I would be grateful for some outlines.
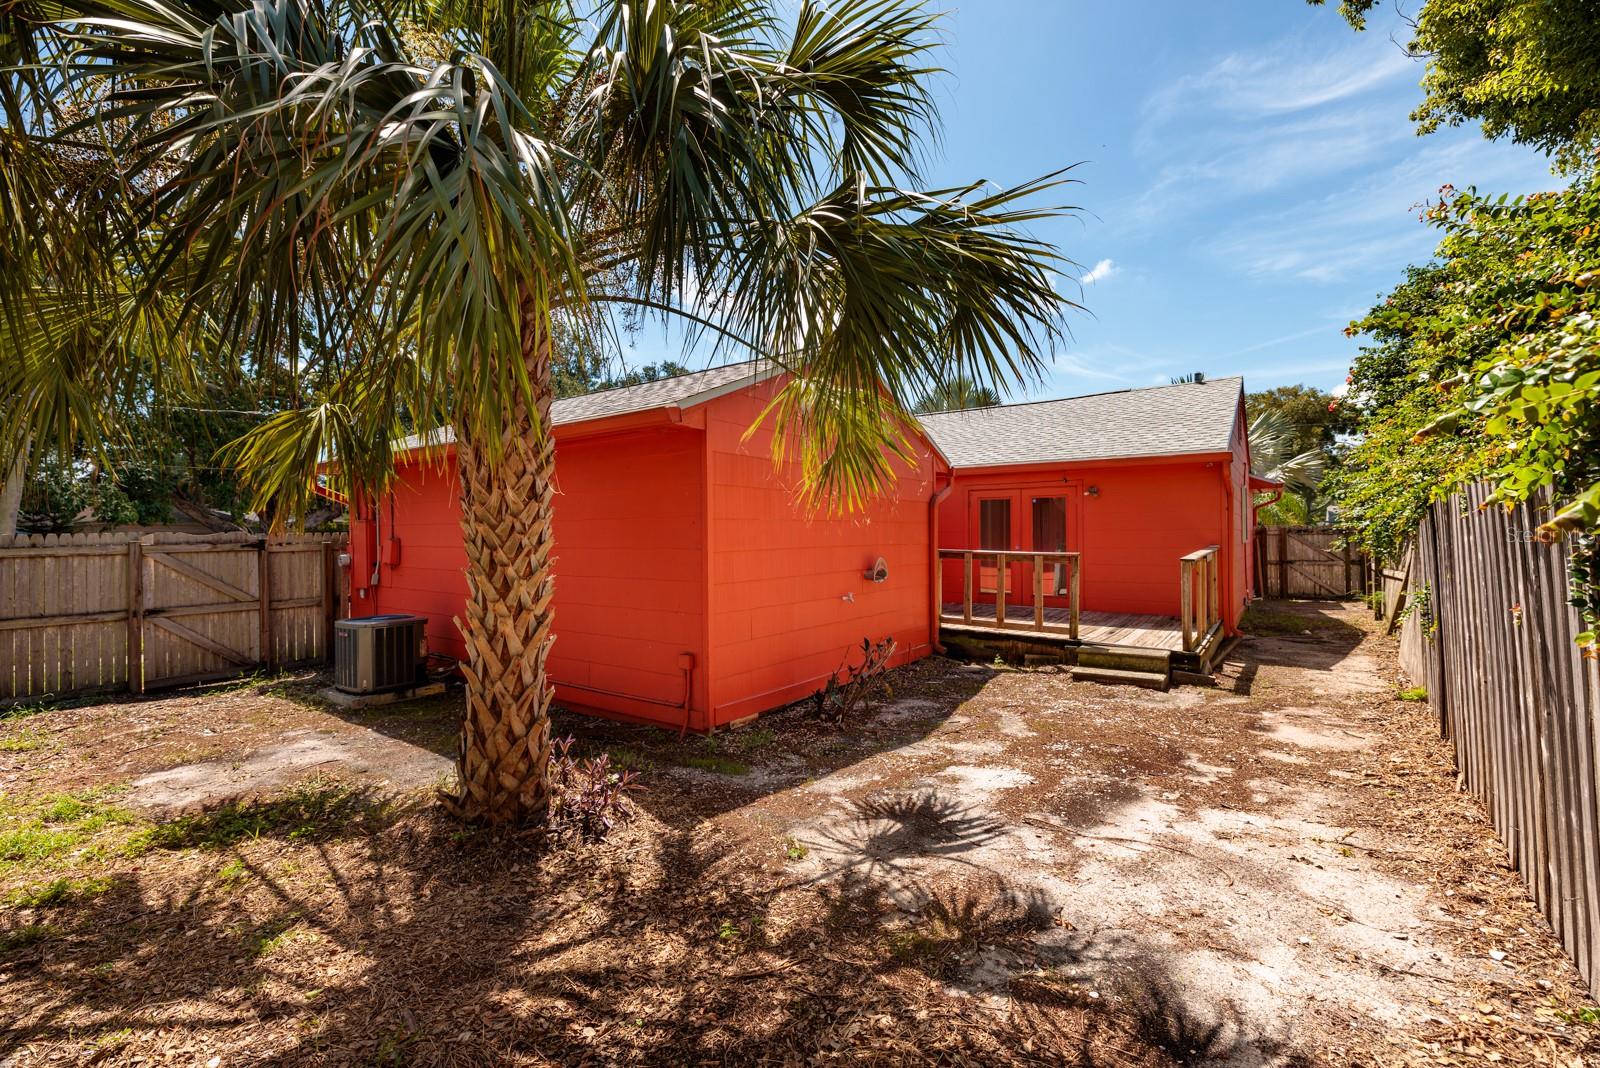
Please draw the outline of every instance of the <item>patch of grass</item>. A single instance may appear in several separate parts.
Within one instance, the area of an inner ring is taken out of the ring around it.
[[[612,765],[623,770],[642,772],[648,771],[654,767],[654,761],[643,753],[627,747],[606,750]]]
[[[1583,1025],[1600,1028],[1600,1008],[1585,1006],[1570,1012],[1562,1010],[1556,1014],[1567,1023]]]
[[[52,908],[74,903],[106,893],[113,887],[112,879],[100,877],[78,879],[62,877],[46,883],[13,891],[6,896],[5,903],[13,908]]]
[[[61,855],[69,851],[82,840],[82,835],[69,828],[53,829],[31,822],[0,832],[0,866],[29,866]]]
[[[50,703],[39,703],[37,704],[25,704],[5,706],[0,706],[0,721],[28,718],[56,710],[58,706]]]
[[[949,949],[948,943],[917,930],[908,930],[892,934],[889,938],[889,950],[894,959],[903,963],[918,963],[936,960],[945,955]]]
[[[0,956],[4,956],[53,937],[56,933],[54,928],[47,924],[31,924],[0,933]]]
[[[1303,613],[1272,607],[1267,604],[1255,604],[1248,608],[1240,622],[1240,629],[1248,633],[1265,636],[1303,636],[1309,633],[1317,637],[1356,641],[1366,633],[1362,628],[1340,618],[1315,610]]]
[[[39,749],[46,744],[47,738],[42,730],[30,727],[22,730],[16,734],[6,738],[0,739],[0,752],[10,752],[14,753],[27,752]]]
[[[103,1033],[95,1038],[92,1044],[97,1048],[102,1050],[121,1046],[133,1038],[135,1034],[131,1028],[122,1028]]]
[[[382,822],[393,817],[394,808],[374,803],[366,792],[314,779],[281,797],[253,803],[231,802],[211,811],[182,817],[143,829],[129,841],[130,853],[157,849],[173,850],[190,848],[219,849],[244,841],[277,835],[294,840],[325,838],[337,833],[359,818]]]
[[[808,856],[810,850],[791,835],[784,838],[784,851],[788,860],[796,862],[803,860]]]
[[[751,767],[739,761],[713,754],[708,755],[692,755],[682,758],[681,762],[684,766],[731,776],[744,775],[749,773]]]
[[[1297,635],[1315,631],[1324,622],[1315,618],[1255,605],[1247,609],[1240,621],[1240,629],[1251,633],[1269,635]]]
[[[76,820],[89,810],[89,802],[69,794],[50,797],[40,813],[41,818],[51,823],[68,823]]]
[[[251,933],[247,939],[247,951],[250,956],[259,958],[268,956],[293,941],[300,933],[298,916],[290,916],[267,924]]]
[[[1397,695],[1400,700],[1411,702],[1419,702],[1426,701],[1428,696],[1426,688],[1422,687],[1413,687],[1400,690]]]
[[[762,726],[755,726],[734,733],[730,739],[743,753],[751,753],[771,743],[775,737],[775,733],[770,727]]]
[[[217,876],[218,882],[227,887],[234,887],[246,881],[249,877],[249,870],[241,860],[236,858],[223,865],[218,871]]]
[[[136,823],[136,817],[128,810],[106,803],[104,799],[115,791],[103,788],[75,794],[55,794],[30,803],[0,801],[0,818],[8,825],[0,834],[0,868],[31,867],[51,862],[82,846],[93,845],[98,855],[111,851],[102,834],[106,829]]]

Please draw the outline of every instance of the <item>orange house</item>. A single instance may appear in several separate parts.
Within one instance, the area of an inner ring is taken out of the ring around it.
[[[1003,597],[1007,629],[1065,629],[1075,575],[1081,616],[1072,627],[1082,642],[1169,650],[1178,655],[1201,651],[1208,632],[1216,638],[1235,632],[1244,605],[1253,596],[1251,559],[1255,522],[1251,490],[1276,486],[1250,476],[1242,379],[1227,378],[924,416],[922,426],[955,468],[953,487],[940,508],[942,615],[947,626],[994,629],[997,598]],[[1184,584],[1191,592],[1185,621]]]
[[[934,643],[932,575],[935,482],[948,480],[949,467],[925,438],[914,437],[914,467],[903,469],[891,492],[858,515],[810,516],[795,501],[796,470],[772,465],[770,431],[744,438],[779,384],[773,372],[752,362],[555,402],[558,494],[554,513],[556,639],[548,665],[560,703],[612,717],[705,732],[815,692],[865,638],[895,637],[899,664],[927,655]],[[352,516],[352,614],[412,613],[426,616],[430,651],[460,657],[466,653],[453,619],[461,613],[467,591],[456,472],[449,443],[423,449],[413,443],[393,492]],[[881,582],[872,576],[880,558],[887,567]]]

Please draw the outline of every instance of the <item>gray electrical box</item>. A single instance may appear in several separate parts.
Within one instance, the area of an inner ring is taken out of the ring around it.
[[[335,659],[334,682],[337,689],[352,694],[370,694],[405,689],[424,681],[424,661],[426,656],[425,617],[399,614],[386,614],[337,621],[335,625]]]

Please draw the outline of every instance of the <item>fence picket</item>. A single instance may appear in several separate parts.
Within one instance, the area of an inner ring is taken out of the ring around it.
[[[345,605],[341,569],[329,564],[343,539],[301,535],[267,540],[244,532],[215,535],[110,533],[0,537],[0,703],[125,689],[136,692],[202,677],[224,677],[261,666],[305,664],[326,658],[325,629]]]
[[[1509,510],[1488,503],[1489,487],[1477,484],[1434,505],[1420,526],[1412,554],[1407,596],[1417,600],[1425,587],[1426,609],[1405,618],[1401,664],[1414,681],[1425,683],[1443,735],[1452,742],[1461,783],[1485,803],[1508,856],[1593,991],[1600,996],[1600,680],[1600,663],[1583,657],[1574,640],[1583,623],[1566,598],[1570,545],[1541,543],[1533,534],[1550,513],[1548,507],[1523,505]]]

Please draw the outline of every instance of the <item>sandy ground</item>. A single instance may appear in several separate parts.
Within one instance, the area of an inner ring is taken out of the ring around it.
[[[641,769],[638,817],[607,846],[527,860],[500,844],[466,843],[419,801],[381,824],[314,847],[273,836],[230,848],[257,877],[203,914],[182,917],[173,901],[212,901],[217,857],[203,848],[138,860],[127,891],[50,921],[70,935],[0,959],[16,1022],[0,1035],[0,1065],[146,1056],[178,1062],[216,1048],[225,1062],[338,1063],[1013,1063],[1278,1065],[1440,1063],[1600,1064],[1600,1017],[1517,881],[1473,800],[1455,791],[1444,747],[1431,734],[1426,707],[1400,701],[1393,648],[1355,605],[1268,605],[1215,687],[1163,693],[1076,683],[1060,672],[929,661],[897,673],[893,694],[859,722],[828,729],[797,707],[712,742],[564,716],[583,748]],[[445,771],[455,699],[340,718],[294,683],[42,714],[2,728],[48,740],[28,753],[0,753],[0,786],[11,799],[108,783],[141,819],[163,820],[331,778],[363,795],[421,798]],[[225,947],[198,963],[147,941],[259,925],[276,914],[314,934],[274,953],[275,969]],[[454,1028],[450,1004],[497,1005],[521,1040]],[[72,987],[98,967],[137,992],[145,1031],[126,1024],[126,1000]],[[181,964],[204,977],[197,991],[122,973],[132,955],[142,968]],[[442,902],[438,883],[479,889],[502,909],[480,930],[469,901]],[[340,991],[340,1007],[249,994],[277,984]],[[103,928],[154,911],[164,918],[109,946]],[[35,923],[43,910],[13,909],[5,924]],[[207,1011],[228,1023],[198,1028]]]

